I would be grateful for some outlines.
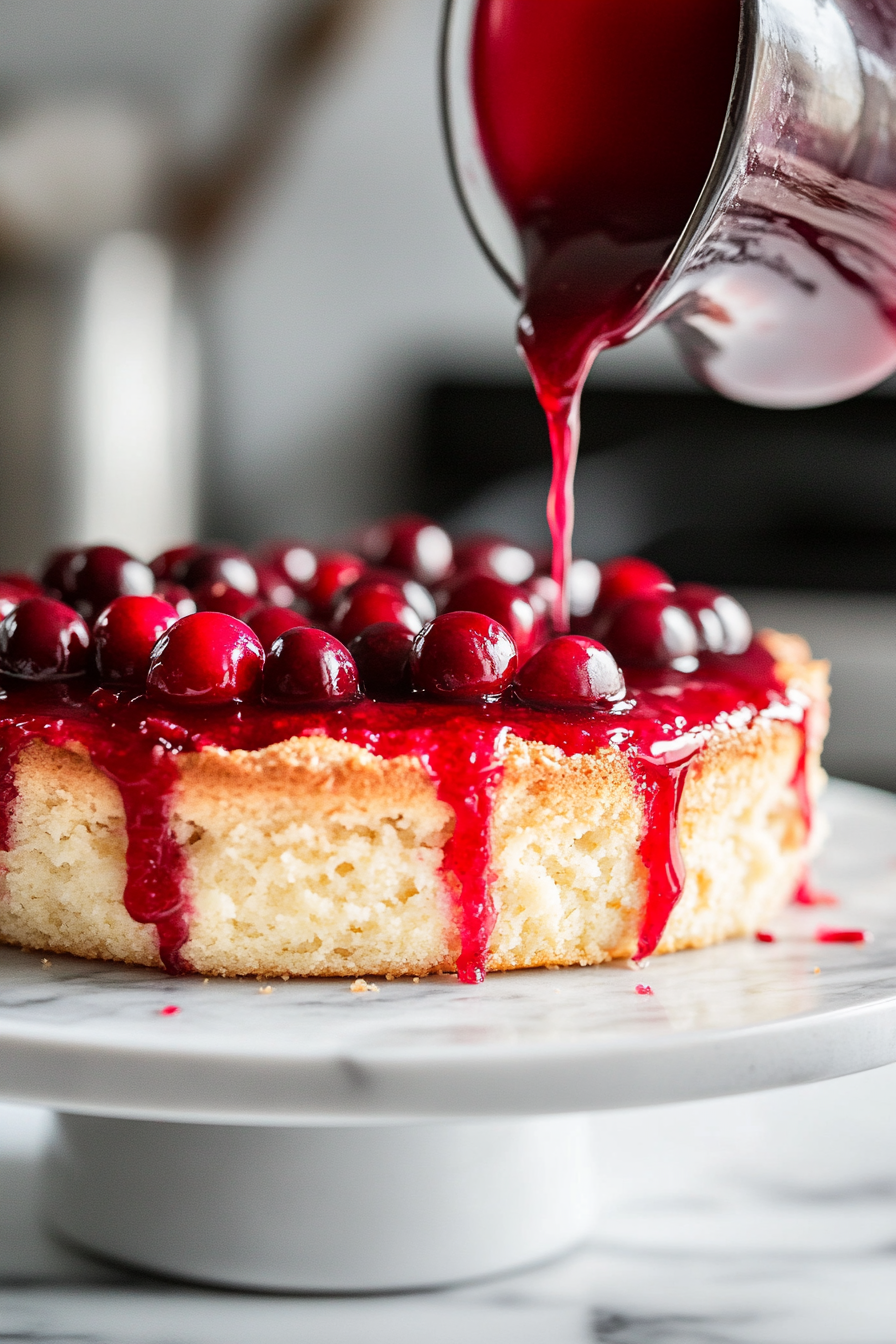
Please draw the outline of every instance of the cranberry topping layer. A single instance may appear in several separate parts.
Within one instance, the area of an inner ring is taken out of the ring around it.
[[[647,804],[641,853],[648,875],[648,895],[638,948],[640,958],[654,952],[682,890],[684,876],[677,836],[677,813],[686,772],[714,724],[744,725],[762,714],[803,725],[804,707],[789,701],[769,655],[755,645],[743,656],[702,655],[698,669],[686,674],[670,669],[626,669],[627,700],[601,709],[545,711],[520,704],[513,689],[497,701],[443,703],[425,698],[395,703],[365,699],[324,709],[239,702],[213,707],[183,703],[162,705],[141,695],[96,689],[86,680],[49,683],[6,682],[6,697],[0,704],[0,845],[9,848],[9,825],[15,800],[14,769],[19,752],[33,740],[61,746],[78,742],[121,790],[128,826],[126,907],[134,919],[156,924],[162,961],[170,971],[190,970],[181,957],[189,926],[188,900],[182,881],[182,857],[169,828],[169,800],[177,779],[177,756],[210,746],[256,750],[295,736],[323,735],[356,744],[386,759],[413,753],[426,767],[441,799],[454,809],[457,824],[444,856],[444,868],[457,895],[461,948],[457,974],[468,984],[483,979],[495,913],[490,894],[489,822],[493,798],[501,777],[504,742],[508,733],[556,747],[569,756],[611,748],[624,753]]]

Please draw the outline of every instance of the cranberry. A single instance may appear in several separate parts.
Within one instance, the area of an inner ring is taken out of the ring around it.
[[[550,709],[594,708],[624,699],[626,689],[623,676],[612,654],[598,641],[581,636],[565,635],[553,639],[543,646],[525,665],[518,674],[515,686],[518,697],[527,704]]]
[[[311,623],[307,618],[286,608],[271,605],[258,608],[247,622],[259,639],[266,655],[270,652],[271,647],[277,638],[288,630],[301,626],[308,627]]]
[[[197,605],[193,596],[185,586],[168,580],[157,580],[154,591],[155,595],[161,598],[175,608],[179,617],[196,613]]]
[[[531,552],[499,536],[488,534],[478,534],[454,543],[454,563],[458,574],[476,573],[490,575],[511,584],[522,585],[534,575],[537,561]]]
[[[73,601],[75,593],[76,577],[85,562],[85,552],[81,549],[69,549],[53,551],[41,575],[42,586],[49,595],[64,601]]]
[[[223,546],[207,546],[199,549],[187,565],[181,581],[192,590],[206,584],[220,582],[251,597],[256,597],[258,593],[258,578],[254,567],[246,554],[235,548]]]
[[[408,605],[416,612],[422,624],[433,619],[437,613],[435,600],[429,590],[420,583],[397,570],[382,568],[368,568],[360,578],[337,596],[336,605],[349,593],[353,594],[362,588],[385,584],[400,591]]]
[[[48,597],[26,598],[0,622],[0,671],[14,677],[42,681],[73,677],[84,673],[88,667],[91,644],[90,632],[83,619],[68,606]]]
[[[672,666],[684,671],[694,670],[700,643],[698,632],[689,614],[665,596],[635,599],[615,607],[599,624],[599,631],[606,644],[622,665],[659,666]]]
[[[74,604],[81,614],[92,619],[119,595],[148,596],[153,593],[155,579],[150,568],[120,548],[107,545],[98,545],[83,551],[83,561],[75,575]]]
[[[312,579],[299,587],[300,595],[307,600],[314,615],[324,619],[329,613],[334,599],[341,590],[355,583],[366,569],[366,563],[353,553],[339,551],[324,553],[319,556],[316,570]]]
[[[18,586],[0,580],[0,619],[4,618],[20,604],[27,597],[33,595],[24,593]]]
[[[174,606],[156,596],[124,596],[116,599],[100,614],[94,626],[95,653],[98,670],[102,681],[140,684],[145,681],[149,668],[150,655],[161,635],[178,620],[178,614]]]
[[[307,544],[300,541],[269,542],[258,552],[256,568],[260,566],[275,570],[285,582],[296,588],[309,584],[313,580],[317,567],[317,555]]]
[[[387,622],[382,622],[370,626],[352,640],[348,648],[355,660],[365,694],[374,699],[396,700],[406,698],[411,692],[409,658],[415,635],[403,625]]]
[[[337,605],[333,618],[333,631],[342,640],[348,642],[370,625],[387,622],[403,625],[414,634],[422,628],[423,623],[417,613],[409,604],[400,588],[392,584],[379,583],[352,589]]]
[[[154,558],[150,563],[150,567],[156,579],[182,583],[190,563],[194,558],[200,554],[203,548],[196,543],[182,545],[166,550]]]
[[[279,570],[272,566],[256,560],[254,564],[258,581],[258,597],[262,600],[275,606],[286,607],[292,606],[296,600],[296,590],[294,586],[283,578]]]
[[[524,662],[547,637],[547,623],[543,612],[537,612],[529,593],[521,587],[516,587],[490,575],[475,575],[460,579],[452,588],[446,611],[474,611],[492,617],[511,635],[517,647],[520,663]]]
[[[522,585],[529,596],[530,601],[538,614],[547,614],[553,610],[559,593],[559,584],[549,575],[536,574]]]
[[[19,590],[23,598],[27,596],[42,596],[46,595],[41,584],[23,572],[13,571],[0,572],[0,583],[13,587]]]
[[[415,637],[410,656],[410,669],[413,687],[416,691],[440,700],[455,701],[475,701],[497,699],[512,682],[517,666],[517,651],[512,638],[500,624],[481,613],[457,611],[439,616]]]
[[[213,612],[198,612],[179,620],[162,635],[152,651],[147,682],[147,692],[150,697],[171,704],[219,705],[254,697],[260,687],[264,658],[263,650],[254,633],[242,622],[223,613]]]
[[[637,557],[621,557],[603,563],[600,567],[600,587],[598,602],[600,609],[607,610],[634,597],[655,597],[672,593],[673,585],[667,573],[650,562]]]
[[[323,630],[312,627],[297,627],[282,634],[274,643],[266,661],[264,675],[264,694],[268,701],[284,704],[321,705],[344,703],[356,699],[359,693],[358,673],[352,656],[343,644]]]
[[[597,603],[601,587],[602,577],[600,568],[592,561],[580,558],[574,560],[570,566],[568,576],[568,588],[571,618],[576,619],[591,617]]]
[[[196,587],[193,592],[197,610],[222,612],[243,621],[258,607],[258,599],[222,581],[204,583]]]
[[[424,516],[413,514],[398,516],[367,528],[360,536],[360,551],[370,564],[397,568],[407,572],[420,583],[427,585],[438,582],[446,576],[453,565],[453,546],[450,538],[443,528]]]
[[[675,603],[688,613],[694,621],[701,636],[701,646],[710,652],[736,655],[744,653],[749,647],[753,636],[752,624],[749,615],[740,603],[728,595],[707,585],[687,583],[677,586],[675,594]]]

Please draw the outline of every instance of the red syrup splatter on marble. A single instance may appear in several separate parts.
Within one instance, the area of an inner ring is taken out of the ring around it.
[[[23,747],[37,739],[59,747],[79,742],[122,792],[128,828],[126,907],[134,919],[157,925],[162,963],[173,973],[190,970],[182,952],[189,930],[189,897],[184,885],[184,858],[170,831],[170,800],[177,781],[177,755],[211,746],[257,750],[294,736],[325,735],[364,747],[384,759],[416,754],[433,778],[440,798],[453,808],[457,818],[454,836],[445,849],[444,872],[458,902],[461,948],[458,969],[461,979],[477,983],[484,974],[495,914],[489,891],[491,805],[500,777],[502,731],[556,747],[569,756],[613,748],[624,753],[646,799],[642,852],[648,874],[647,907],[638,950],[642,957],[652,953],[682,889],[675,824],[684,769],[700,748],[700,731],[720,717],[773,713],[785,700],[785,688],[775,679],[772,658],[755,648],[740,657],[705,657],[696,674],[658,670],[629,673],[630,700],[608,711],[541,712],[509,701],[479,705],[363,701],[332,709],[299,712],[256,705],[165,710],[141,697],[115,696],[86,684],[8,685],[8,698],[0,704],[0,847],[8,850],[15,797],[14,765]]]
[[[519,235],[525,271],[519,341],[548,421],[555,468],[548,509],[554,547],[553,576],[560,586],[554,617],[556,630],[568,630],[567,582],[573,522],[572,480],[579,441],[579,413],[582,387],[597,353],[629,337],[699,198],[719,144],[734,77],[740,21],[740,0],[562,0],[480,0],[475,19],[471,67],[473,97],[482,150],[493,182]]]
[[[766,944],[770,944],[776,942],[776,938],[773,933],[766,931],[757,931],[755,935],[756,941]]]
[[[872,936],[867,930],[835,928],[820,926],[815,933],[815,942],[831,944],[835,943],[852,944],[859,944],[872,941]]]

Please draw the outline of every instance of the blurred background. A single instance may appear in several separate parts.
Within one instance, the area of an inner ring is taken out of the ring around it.
[[[478,253],[452,196],[441,144],[435,74],[441,0],[0,0],[0,567],[34,566],[49,548],[69,543],[116,542],[145,557],[196,535],[251,544],[274,533],[322,539],[384,512],[418,507],[462,530],[503,529],[531,544],[543,544],[549,449],[541,415],[513,348],[514,304]],[[736,590],[759,623],[800,630],[834,663],[835,713],[827,765],[847,777],[896,788],[896,431],[892,386],[842,406],[811,412],[769,412],[727,404],[693,384],[661,329],[599,360],[586,397],[576,549],[592,559],[637,549],[681,578],[701,578]]]

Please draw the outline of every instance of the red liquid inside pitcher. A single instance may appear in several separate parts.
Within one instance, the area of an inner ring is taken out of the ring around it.
[[[554,574],[563,584],[570,555],[572,524],[571,484],[578,438],[578,407],[581,387],[598,350],[621,342],[633,328],[641,301],[660,273],[699,198],[719,144],[734,79],[740,23],[740,0],[480,0],[473,34],[472,85],[482,149],[496,187],[520,235],[525,265],[524,308],[519,327],[521,345],[549,422],[556,470],[548,511],[554,540]],[[565,627],[565,610],[556,611],[555,623]]]

